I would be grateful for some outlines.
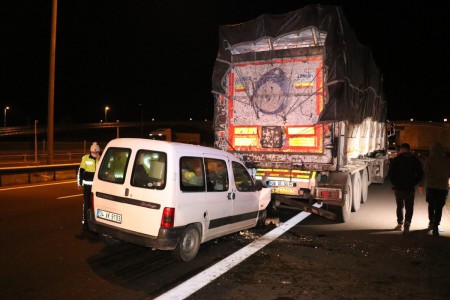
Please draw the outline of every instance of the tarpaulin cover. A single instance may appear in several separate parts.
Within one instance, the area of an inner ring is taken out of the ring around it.
[[[219,95],[226,95],[224,87],[225,77],[231,69],[236,55],[232,52],[232,48],[252,41],[256,46],[261,39],[273,39],[309,28],[313,28],[327,35],[324,42],[325,86],[328,97],[317,122],[342,121],[348,120],[353,123],[359,123],[369,117],[378,122],[385,122],[387,106],[384,97],[382,75],[373,58],[371,50],[359,43],[353,30],[349,27],[341,6],[325,5],[310,5],[285,14],[276,15],[264,14],[253,20],[235,25],[224,25],[219,27],[219,47],[212,78],[212,93]],[[289,57],[293,55],[292,51],[276,51],[276,58]],[[268,49],[267,57],[273,57]]]

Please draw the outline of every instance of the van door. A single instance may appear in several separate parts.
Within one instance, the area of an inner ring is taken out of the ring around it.
[[[207,191],[206,196],[207,215],[208,219],[207,226],[206,238],[209,239],[223,235],[229,232],[230,228],[230,224],[232,221],[231,216],[233,204],[233,200],[230,188],[229,168],[228,159],[224,156],[207,154],[204,159],[205,164],[206,184]]]
[[[165,191],[166,183],[166,167],[167,155],[162,152],[147,150],[139,150],[134,157],[130,149],[113,147],[107,150],[102,160],[98,175],[99,180],[96,185],[94,206],[96,217],[95,221],[119,228],[152,236],[157,236],[160,226],[164,201],[168,197]],[[114,220],[108,216],[117,216]]]
[[[255,185],[245,166],[236,161],[232,161],[233,186],[232,190],[232,194],[234,198],[233,204],[231,229],[234,231],[242,229],[254,227],[257,221],[259,204],[259,200]]]

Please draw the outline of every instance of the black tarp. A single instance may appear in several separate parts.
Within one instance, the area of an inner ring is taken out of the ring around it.
[[[319,117],[319,122],[340,121],[347,120],[354,123],[359,123],[369,117],[379,122],[384,122],[386,118],[387,107],[384,97],[382,75],[374,60],[371,50],[359,43],[354,32],[350,27],[340,6],[326,5],[309,5],[294,11],[278,15],[264,14],[253,20],[233,25],[224,25],[219,27],[219,47],[212,78],[212,93],[225,96],[225,91],[223,86],[224,78],[229,71],[234,60],[229,46],[237,45],[246,42],[257,41],[263,38],[276,38],[294,32],[298,32],[305,28],[313,27],[322,32],[326,32],[324,63],[327,69],[325,81],[328,95],[328,100]],[[290,51],[285,51],[286,58],[291,55]],[[276,55],[284,55],[279,50]]]

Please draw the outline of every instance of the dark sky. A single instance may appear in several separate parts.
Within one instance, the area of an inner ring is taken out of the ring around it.
[[[109,106],[108,120],[140,121],[140,103],[144,108],[144,119],[184,120],[191,117],[197,120],[211,119],[213,111],[213,98],[211,92],[211,78],[214,61],[217,53],[219,25],[240,23],[255,18],[264,13],[278,14],[297,9],[314,1],[260,0],[192,1],[110,0],[85,0],[69,1],[59,0],[58,7],[55,96],[55,123],[70,122],[98,122],[104,118],[105,106]],[[411,1],[323,1],[319,3],[341,5],[360,42],[371,47],[376,61],[384,75],[384,85],[390,120],[402,120],[412,118],[424,121],[441,121],[449,116],[450,34],[450,19],[445,1],[415,4]],[[4,0],[0,5],[0,106],[3,112],[5,106],[12,107],[7,113],[8,125],[31,125],[36,118],[42,124],[46,124],[48,96],[51,11],[52,0]]]

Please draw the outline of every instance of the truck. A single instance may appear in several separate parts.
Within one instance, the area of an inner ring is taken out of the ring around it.
[[[201,144],[200,133],[184,132],[173,131],[171,128],[160,128],[162,129],[157,129],[149,133],[149,138],[151,139],[158,140],[171,141],[190,144],[199,145]]]
[[[421,156],[428,157],[430,146],[437,142],[441,143],[447,155],[450,155],[450,125],[446,122],[423,122],[411,120],[409,121],[399,121],[390,121],[390,134],[388,135],[390,147],[395,148],[404,143],[408,143],[411,147],[412,151]]]
[[[255,19],[238,24],[224,25],[219,26],[219,45],[212,76],[212,92],[214,100],[214,146],[233,153],[244,161],[247,167],[254,170],[255,179],[262,181],[263,185],[271,188],[272,208],[285,207],[309,211],[339,222],[346,222],[368,199],[368,186],[373,183],[383,183],[389,168],[387,152],[386,104],[381,70],[377,66],[370,48],[359,43],[355,33],[349,25],[341,6],[327,5],[308,5],[294,11],[278,15],[264,14]],[[315,203],[321,204],[320,209],[312,209]]]

